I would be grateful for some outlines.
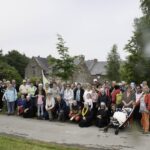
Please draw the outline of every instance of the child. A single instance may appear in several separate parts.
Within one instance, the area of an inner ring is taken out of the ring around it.
[[[37,96],[37,107],[38,111],[37,109],[38,113],[37,111],[37,116],[40,120],[40,117],[42,120],[44,113],[44,95],[42,95],[42,91],[39,91],[38,95]]]
[[[17,115],[19,115],[19,116],[23,114],[24,110],[23,106],[24,108],[25,98],[25,97],[22,93],[21,97],[17,100]]]

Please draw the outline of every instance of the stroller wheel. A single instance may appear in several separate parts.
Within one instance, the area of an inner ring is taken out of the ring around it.
[[[119,131],[119,129],[116,129],[115,131],[115,135],[118,135]]]

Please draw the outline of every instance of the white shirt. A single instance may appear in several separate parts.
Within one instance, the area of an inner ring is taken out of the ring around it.
[[[135,94],[136,96],[136,103],[140,100],[140,96],[141,97],[143,93],[137,93]]]
[[[92,99],[86,99],[85,103],[89,103],[87,104],[91,106],[90,108],[92,109],[93,107],[93,103]]]
[[[67,100],[73,100],[74,94],[72,89],[68,89],[70,90],[66,89],[64,92],[64,99]]]
[[[23,94],[27,94],[28,93],[28,89],[27,86],[22,84],[19,88],[20,93]]]
[[[46,102],[46,107],[45,105],[46,110],[50,110],[55,107],[55,101],[54,97],[51,97],[49,100],[47,97]]]
[[[92,93],[91,89],[90,91],[85,90],[83,97],[84,98],[84,102],[86,102],[87,98],[87,94],[91,94]]]

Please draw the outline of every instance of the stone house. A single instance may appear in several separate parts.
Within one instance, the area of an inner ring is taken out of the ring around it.
[[[91,83],[94,78],[100,79],[101,81],[105,79],[106,77],[106,70],[105,68],[106,62],[98,61],[97,59],[91,60],[87,60],[86,62],[84,56],[80,56],[76,58],[74,62],[76,64],[77,68],[73,76],[70,80],[74,82],[87,83]],[[48,60],[46,58],[36,57],[32,57],[32,58],[27,66],[25,70],[25,78],[40,77],[42,77],[42,70],[43,70],[46,77],[49,78],[50,78],[49,73],[52,72],[52,67],[48,64]]]

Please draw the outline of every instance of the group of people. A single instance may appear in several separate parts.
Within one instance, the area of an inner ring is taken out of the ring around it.
[[[76,122],[81,127],[88,127],[94,124],[98,127],[102,128],[108,125],[110,121],[110,119],[113,115],[115,111],[124,108],[135,108],[132,119],[133,119],[140,123],[143,129],[143,133],[149,133],[150,125],[150,91],[146,81],[143,81],[140,85],[136,85],[133,83],[128,84],[123,81],[120,83],[116,83],[116,81],[100,83],[95,79],[92,84],[88,84],[75,83],[71,84],[65,83],[61,84],[54,81],[49,83],[44,84],[37,82],[33,83],[28,79],[23,81],[20,86],[17,85],[15,80],[7,81],[4,78],[3,81],[0,81],[0,110],[1,112],[5,103],[7,106],[7,115],[14,115],[17,109],[17,115],[22,116],[25,118],[31,118],[36,117],[39,119],[48,119],[51,121],[55,120],[62,121],[70,120],[72,122]]]

